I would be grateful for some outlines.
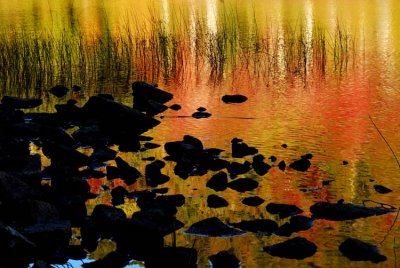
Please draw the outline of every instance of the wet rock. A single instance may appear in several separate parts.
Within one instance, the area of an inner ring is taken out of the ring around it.
[[[155,103],[163,104],[169,101],[173,98],[173,95],[170,93],[160,89],[145,82],[137,81],[132,84],[132,92],[134,99],[134,103],[133,107],[141,111],[148,111],[149,107],[149,101]]]
[[[170,180],[169,176],[166,175],[161,173],[161,169],[165,166],[165,162],[164,162],[160,160],[157,160],[153,162],[147,165],[146,164],[145,173],[146,184],[151,187],[156,187],[161,184],[163,184],[169,181]]]
[[[0,267],[27,267],[29,263],[33,261],[36,254],[37,248],[35,244],[22,234],[13,228],[4,224],[0,221],[0,249],[2,256],[0,259]]]
[[[284,160],[283,160],[279,162],[278,167],[281,171],[284,171],[286,167],[286,164]]]
[[[344,256],[353,261],[371,261],[377,263],[387,260],[386,256],[380,254],[379,249],[375,246],[357,239],[351,238],[347,238],[339,247],[339,249]]]
[[[245,96],[238,94],[234,95],[225,95],[222,97],[222,101],[225,103],[242,103],[246,101],[247,101],[248,98]]]
[[[103,133],[99,126],[95,123],[94,123],[88,126],[84,126],[72,133],[72,136],[80,146],[85,146],[96,148],[104,148],[112,142],[110,140],[105,133]]]
[[[223,198],[213,194],[212,194],[207,197],[207,203],[208,207],[213,208],[219,208],[228,206],[229,203]]]
[[[375,191],[381,194],[386,194],[392,192],[392,190],[384,186],[380,185],[374,185],[373,187]]]
[[[281,147],[286,149],[288,146],[287,144],[282,144]]]
[[[120,172],[118,168],[114,166],[107,166],[106,169],[107,176],[107,180],[109,180],[109,181],[114,179],[119,178],[121,177]]]
[[[76,92],[80,92],[82,89],[82,87],[78,85],[74,85],[71,87],[72,91]]]
[[[164,146],[164,147],[166,151],[174,160],[178,161],[182,158],[193,154],[197,155],[203,150],[203,146],[201,141],[198,139],[194,137],[189,135],[185,135],[182,141],[167,142]]]
[[[335,180],[331,179],[327,179],[329,180],[324,180],[322,181],[322,185],[325,186],[332,184]]]
[[[59,212],[60,212],[61,218],[68,220],[71,222],[72,227],[80,226],[84,220],[87,215],[87,210],[85,201],[88,199],[84,196],[71,194],[69,195],[58,195],[54,202]]]
[[[76,100],[68,100],[66,104],[56,104],[55,106],[56,112],[57,110],[56,116],[66,122],[74,124],[79,125],[82,123],[82,116],[83,118],[82,109],[74,104],[76,104]]]
[[[252,166],[254,170],[258,175],[262,176],[266,174],[268,172],[271,167],[271,166],[263,162],[263,160],[266,158],[262,155],[260,154],[253,156],[253,161]]]
[[[115,160],[116,163],[121,177],[127,185],[130,185],[136,182],[137,179],[143,175],[136,169],[137,168],[131,166],[125,161],[120,157],[116,157]]]
[[[238,223],[233,223],[229,224],[231,225],[242,230],[266,235],[270,235],[278,231],[278,225],[275,221],[267,219],[257,219],[255,220],[248,220],[250,221],[245,220]]]
[[[147,142],[147,143],[144,144],[144,147],[147,149],[152,149],[159,148],[160,146],[159,144]]]
[[[269,213],[274,214],[278,214],[279,218],[284,219],[282,218],[287,218],[287,217],[302,213],[304,211],[294,205],[285,204],[275,203],[269,203],[266,207],[266,209]]]
[[[52,187],[57,193],[68,194],[75,194],[84,196],[90,192],[90,186],[86,180],[81,178],[82,177],[74,176],[70,176],[59,174],[53,177],[52,178]]]
[[[98,170],[94,170],[90,168],[87,168],[80,171],[79,172],[79,176],[84,179],[89,179],[93,178],[98,179],[102,178],[106,176],[106,174]]]
[[[301,155],[301,159],[295,161],[290,164],[289,163],[289,167],[298,171],[303,171],[301,172],[307,171],[310,166],[311,166],[311,162],[308,160],[312,158],[312,154],[307,154],[302,156]]]
[[[42,105],[43,101],[41,99],[29,98],[22,98],[10,96],[4,96],[1,101],[3,104],[15,109],[25,109],[34,108],[39,106]]]
[[[228,253],[230,252],[225,251],[221,251],[216,254],[209,257],[211,258],[209,258],[213,268],[239,268],[240,266],[240,262],[235,255]]]
[[[277,160],[277,158],[273,155],[272,155],[267,159],[270,159],[271,162],[276,162]]]
[[[348,165],[350,163],[348,161],[344,160],[342,161],[342,165]]]
[[[109,253],[104,257],[100,259],[93,262],[88,263],[84,263],[83,262],[82,267],[87,268],[107,268],[111,267],[116,268],[122,268],[129,264],[130,259],[127,254],[123,254],[123,253],[116,251],[114,251]]]
[[[92,252],[96,250],[97,246],[102,234],[101,233],[101,226],[92,219],[88,217],[84,221],[81,225],[80,231],[81,235],[81,243],[82,247],[90,252]]]
[[[211,113],[206,112],[202,112],[196,111],[198,112],[194,112],[192,115],[193,118],[199,119],[203,118],[207,118],[211,117]]]
[[[201,112],[205,112],[207,109],[203,107],[200,107],[196,109],[198,110],[196,111]]]
[[[92,162],[90,157],[72,148],[62,145],[51,143],[43,145],[42,151],[45,155],[52,160],[52,164],[56,163],[60,165],[62,164],[67,166],[78,167],[89,166]]]
[[[300,216],[296,215],[296,216],[291,217],[289,223],[286,223],[282,225],[276,233],[277,235],[284,236],[290,236],[292,233],[306,230],[310,229],[313,225],[313,221],[310,217]]]
[[[123,220],[127,218],[126,215],[122,209],[117,208],[110,206],[102,204],[98,204],[94,209],[92,213],[91,218],[98,227],[100,229],[100,233],[105,237],[111,237],[114,232],[113,228],[114,229],[119,220]]]
[[[155,253],[153,257],[149,258],[145,261],[145,267],[148,268],[170,267],[185,268],[193,268],[197,267],[197,253],[196,249],[192,248],[176,247],[166,247]]]
[[[125,188],[121,186],[118,186],[111,190],[111,197],[112,197],[111,201],[114,206],[115,206],[119,205],[124,204],[125,200],[123,199],[129,194],[128,192]]]
[[[227,166],[227,170],[229,173],[231,178],[235,178],[238,175],[244,174],[250,171],[251,169],[251,164],[249,161],[245,161],[242,165],[242,163],[234,162],[230,163],[228,167]]]
[[[150,210],[135,212],[132,216],[131,221],[140,226],[144,229],[150,232],[154,233],[163,237],[176,231],[182,228],[185,225],[174,217],[167,214],[160,210],[156,210],[152,209],[154,210]]]
[[[152,100],[148,100],[147,103],[148,104],[146,110],[146,115],[153,116],[163,112],[168,109],[168,106],[162,104],[158,102]]]
[[[0,202],[18,202],[22,200],[31,199],[35,199],[40,197],[40,194],[37,190],[33,189],[27,184],[18,178],[14,176],[4,172],[0,171]]]
[[[141,209],[142,212],[146,212],[148,214],[153,214],[158,215],[158,217],[170,218],[174,217],[177,212],[177,202],[180,202],[182,197],[179,195],[174,197],[166,198],[155,198],[155,193],[147,191],[142,191],[137,198],[137,204]]]
[[[388,213],[393,212],[396,210],[380,207],[367,207],[353,204],[349,204],[340,202],[340,203],[317,202],[310,207],[310,211],[316,219],[323,219],[335,221],[351,220],[354,219],[361,218],[378,215],[382,215]]]
[[[258,187],[259,183],[256,181],[252,179],[246,178],[239,178],[241,179],[237,179],[228,183],[228,187],[239,192],[251,191]]]
[[[103,162],[111,160],[113,160],[116,158],[117,152],[105,146],[97,147],[98,146],[94,147],[93,153],[91,155],[92,161],[95,162]]]
[[[206,186],[218,192],[219,191],[223,191],[227,188],[228,182],[228,178],[226,173],[222,171],[212,176],[208,182],[207,180]]]
[[[60,98],[64,96],[68,93],[69,89],[66,87],[62,85],[56,85],[56,86],[50,89],[50,93],[59,98]]]
[[[317,250],[317,246],[313,243],[304,238],[300,237],[296,237],[283,242],[271,246],[267,246],[263,247],[263,250],[273,256],[292,259],[296,259],[300,260],[314,255]]]
[[[253,155],[257,153],[258,151],[255,147],[251,147],[246,144],[239,139],[233,139],[231,140],[232,148],[232,157],[237,158],[241,158],[248,155]]]
[[[172,104],[174,105],[169,106],[170,109],[176,111],[180,110],[181,109],[181,105],[177,104]]]
[[[252,197],[247,197],[242,199],[242,203],[248,206],[258,206],[262,204],[265,200],[257,196],[250,196]]]
[[[239,235],[244,234],[244,232],[238,230],[230,227],[225,224],[215,217],[211,217],[213,218],[209,218],[205,219],[193,224],[189,229],[185,231],[186,234],[206,236],[219,237],[227,237]]]
[[[180,207],[184,205],[185,203],[185,199],[184,195],[180,194],[175,194],[177,195],[164,195],[156,197],[156,201],[158,200],[169,204],[176,207]],[[162,189],[158,189],[156,190],[160,190]],[[165,189],[163,192],[165,193]],[[154,192],[153,190],[152,192]],[[167,190],[168,192],[168,189]]]
[[[169,189],[170,188],[165,187],[164,188],[152,189],[151,192],[154,193],[160,194],[164,194],[168,193]]]
[[[157,159],[154,157],[146,157],[141,159],[144,161],[153,161]]]

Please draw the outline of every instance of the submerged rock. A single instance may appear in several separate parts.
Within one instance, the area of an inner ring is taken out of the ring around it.
[[[219,208],[228,206],[229,203],[223,198],[213,194],[212,194],[207,197],[207,203],[208,207],[215,208]]]
[[[228,186],[228,177],[226,173],[222,171],[214,175],[207,181],[206,186],[218,192],[219,191],[224,191]]]
[[[252,179],[246,178],[242,178],[238,179],[235,179],[235,180],[228,183],[228,187],[239,192],[251,191],[258,187],[259,183],[256,181]]]
[[[207,118],[211,116],[211,114],[207,112],[197,111],[198,112],[194,112],[192,115],[193,118],[199,119],[203,118]]]
[[[311,162],[308,160],[312,158],[312,154],[307,154],[302,156],[301,155],[301,159],[295,161],[290,164],[289,163],[289,167],[298,171],[303,171],[301,172],[307,171],[310,166],[311,166]]]
[[[304,211],[294,205],[285,204],[273,203],[269,203],[266,207],[266,209],[269,213],[274,214],[278,214],[278,215],[281,219],[286,218],[293,215],[299,214],[303,212]]]
[[[222,97],[222,101],[225,103],[242,103],[246,101],[247,101],[248,98],[246,96],[238,94],[234,95],[225,95]]]
[[[310,207],[310,211],[316,219],[323,219],[335,221],[351,220],[354,219],[361,218],[378,215],[382,215],[388,213],[393,212],[396,210],[380,207],[367,207],[353,204],[341,203],[318,202]]]
[[[247,197],[242,200],[242,203],[248,206],[258,206],[262,204],[265,200],[257,196],[250,196],[252,197]]]
[[[169,106],[170,109],[176,111],[180,110],[182,108],[181,105],[177,104],[172,104],[174,105]]]
[[[250,171],[251,169],[251,164],[249,161],[245,161],[242,165],[242,163],[234,162],[230,163],[227,169],[229,173],[231,178],[235,178],[238,175],[244,174]]]
[[[377,263],[387,260],[387,257],[379,253],[379,249],[375,246],[357,239],[352,238],[348,238],[344,242],[343,241],[339,247],[340,252],[349,259],[353,261],[371,261]]]
[[[211,263],[213,268],[239,268],[240,266],[240,262],[235,255],[228,253],[230,252],[225,251],[221,251],[216,254],[209,257],[209,259]]]
[[[42,105],[43,101],[41,99],[29,98],[22,98],[10,96],[4,96],[1,101],[1,103],[15,109],[25,109],[34,108],[39,106]]]
[[[255,220],[248,220],[250,221],[245,220],[238,223],[233,223],[229,224],[231,225],[242,230],[251,232],[264,234],[266,235],[270,235],[278,231],[278,225],[275,221],[268,219],[257,219]]]
[[[252,166],[254,170],[258,175],[262,176],[266,174],[269,170],[272,167],[266,163],[265,163],[262,161],[266,158],[262,155],[260,154],[253,156],[253,161]]]
[[[255,147],[251,147],[246,144],[247,143],[242,142],[242,140],[234,138],[231,142],[232,146],[232,157],[237,158],[241,158],[248,155],[253,155],[257,153],[258,153],[258,151]]]
[[[380,185],[374,185],[373,187],[375,191],[381,194],[384,194],[392,192],[392,190],[384,186]]]
[[[314,255],[317,250],[317,246],[313,243],[304,238],[300,237],[296,237],[283,242],[271,246],[267,246],[263,247],[263,250],[273,256],[292,259],[296,259],[300,260]]]
[[[186,234],[206,236],[219,237],[228,237],[232,236],[241,235],[245,233],[243,232],[238,230],[230,227],[225,224],[215,217],[205,219],[193,224],[189,229],[185,231]]]
[[[276,234],[282,236],[290,236],[292,233],[306,230],[310,229],[313,225],[313,219],[312,219],[308,217],[296,215],[296,216],[291,217],[289,223],[286,223],[281,226],[280,227]]]

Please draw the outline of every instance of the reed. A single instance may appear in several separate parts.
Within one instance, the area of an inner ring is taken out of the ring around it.
[[[78,84],[88,88],[94,88],[103,86],[128,89],[130,81],[137,79],[156,82],[162,79],[171,79],[177,82],[190,79],[194,73],[206,73],[214,81],[219,81],[239,70],[246,70],[253,76],[262,78],[268,86],[276,78],[292,76],[306,78],[316,74],[322,76],[344,72],[350,67],[354,68],[357,58],[356,35],[350,33],[338,23],[333,33],[329,33],[322,25],[313,25],[311,31],[301,23],[285,24],[281,27],[257,21],[255,15],[249,27],[249,31],[244,33],[240,26],[237,10],[231,8],[223,11],[218,18],[216,29],[211,29],[201,14],[193,12],[189,15],[179,10],[175,12],[172,21],[166,22],[154,13],[145,21],[138,15],[128,16],[123,25],[113,30],[108,26],[102,35],[85,35],[78,30],[73,32],[65,30],[60,33],[51,32],[31,34],[21,31],[4,31],[0,33],[0,82],[4,94],[14,93],[17,89],[26,95],[35,94],[55,84],[63,84],[67,86]]]

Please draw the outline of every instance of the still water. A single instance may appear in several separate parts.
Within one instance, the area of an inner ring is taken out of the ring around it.
[[[229,202],[228,208],[207,208],[206,197],[214,192],[204,186],[211,174],[182,180],[174,175],[172,166],[167,173],[173,180],[162,186],[170,188],[169,194],[182,193],[187,197],[185,206],[180,208],[177,217],[188,226],[200,220],[215,216],[226,222],[273,217],[264,209],[267,202],[293,203],[310,215],[308,207],[317,201],[335,202],[340,199],[361,205],[364,199],[400,206],[400,169],[390,149],[373,125],[373,121],[395,153],[400,156],[400,17],[400,2],[395,0],[381,1],[319,1],[315,0],[241,1],[226,0],[82,1],[0,1],[0,65],[0,95],[39,96],[47,102],[39,111],[53,111],[54,104],[74,98],[82,105],[90,95],[97,93],[112,93],[119,101],[131,105],[130,83],[136,80],[146,80],[174,94],[173,103],[182,104],[181,111],[164,111],[162,124],[147,133],[158,144],[181,139],[187,133],[202,140],[205,146],[226,149],[223,155],[229,159],[231,138],[239,137],[266,156],[274,155],[289,163],[307,152],[314,155],[311,168],[304,173],[274,168],[266,175],[258,178],[260,185],[255,191],[241,194],[229,189],[220,194]],[[188,247],[194,246],[199,252],[199,267],[208,266],[208,256],[227,249],[236,255],[244,267],[372,267],[373,263],[352,263],[338,252],[338,245],[347,237],[354,237],[379,246],[382,254],[388,257],[383,267],[396,267],[396,251],[400,247],[398,223],[388,232],[396,218],[394,214],[345,222],[315,221],[312,229],[298,233],[318,245],[318,253],[302,261],[275,258],[263,252],[261,247],[285,240],[280,237],[247,235],[231,238],[216,238],[196,237],[178,233],[177,245]],[[54,84],[83,85],[84,93],[57,100],[45,92]],[[160,159],[167,155],[162,148],[145,152],[119,154],[142,172],[146,164],[139,159],[150,156]],[[110,203],[109,192],[100,190],[99,186],[108,182],[92,179],[92,187],[101,197],[87,205],[91,209],[98,203]],[[250,99],[245,103],[228,105],[220,101],[223,94],[244,94]],[[266,200],[260,207],[253,208],[242,205],[241,198],[257,195]],[[94,260],[115,249],[112,242],[104,241],[101,248],[88,256]],[[201,106],[213,115],[206,119],[195,119],[189,116]],[[374,183],[393,189],[392,193],[382,195],[373,190]],[[131,199],[123,207],[129,213],[137,211],[135,203]],[[136,183],[130,190],[146,188],[144,180]],[[314,192],[327,179],[335,180],[332,184]],[[284,142],[289,146],[285,149],[281,147]]]

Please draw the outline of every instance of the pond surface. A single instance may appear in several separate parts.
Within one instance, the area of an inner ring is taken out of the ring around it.
[[[179,103],[182,110],[163,112],[162,124],[144,134],[154,138],[153,142],[163,145],[167,142],[180,140],[187,134],[199,138],[207,148],[220,148],[226,150],[222,155],[230,160],[231,139],[238,137],[267,157],[274,155],[288,164],[306,153],[313,153],[311,169],[303,173],[288,169],[283,172],[275,167],[262,177],[250,172],[246,177],[256,178],[261,185],[253,192],[239,193],[229,189],[219,194],[229,202],[229,207],[215,209],[207,207],[206,197],[216,192],[204,186],[212,173],[183,180],[173,174],[173,163],[165,172],[173,179],[162,186],[170,188],[168,194],[183,193],[187,203],[178,210],[177,218],[185,223],[185,229],[197,221],[215,216],[225,222],[264,218],[276,219],[265,210],[265,205],[271,202],[295,204],[309,216],[309,207],[317,201],[335,202],[340,199],[359,205],[367,199],[400,207],[400,168],[391,150],[400,157],[400,30],[400,1],[314,1],[310,0],[292,1],[218,1],[214,0],[150,1],[0,1],[0,95],[34,96],[43,98],[46,102],[37,111],[54,111],[53,105],[74,97],[81,106],[92,94],[111,93],[119,101],[132,106],[131,81],[144,80],[174,94],[171,104]],[[178,246],[195,247],[199,254],[199,267],[209,266],[208,257],[222,250],[228,250],[236,255],[244,267],[312,267],[368,267],[380,265],[369,262],[352,263],[338,251],[339,244],[347,237],[354,237],[377,245],[388,259],[382,266],[396,267],[396,251],[400,247],[398,223],[389,231],[397,215],[393,214],[343,222],[316,220],[312,229],[296,234],[307,238],[318,246],[317,254],[301,261],[273,257],[262,251],[262,247],[287,239],[275,236],[259,236],[248,234],[231,238],[212,238],[191,236],[178,232],[177,242]],[[139,153],[120,153],[121,157],[143,172],[146,163],[140,158],[152,156],[161,159],[167,155],[162,147]],[[82,85],[83,93],[72,93],[60,101],[46,92],[55,84]],[[110,193],[99,188],[103,183],[115,187],[118,183],[92,179],[92,190],[101,196],[87,204],[90,209],[99,203],[110,203]],[[241,94],[248,97],[248,101],[241,104],[225,104],[220,99],[225,94]],[[255,209],[240,203],[245,196],[261,196],[266,202]],[[89,258],[99,258],[116,246],[105,240],[102,248],[91,254]],[[209,118],[197,119],[190,117],[200,105],[213,115]],[[374,184],[384,185],[394,191],[387,194],[376,193]],[[130,200],[122,207],[130,214],[138,209],[134,201]],[[146,188],[145,181],[139,180],[130,190]],[[322,186],[323,180],[334,180],[330,185]],[[172,238],[166,237],[166,243],[172,244]]]

